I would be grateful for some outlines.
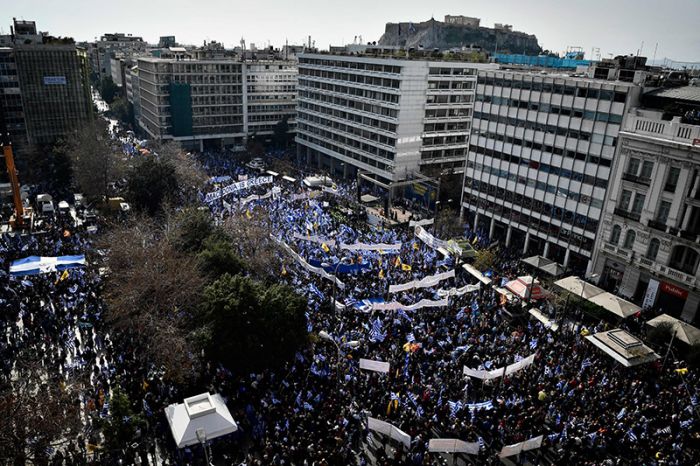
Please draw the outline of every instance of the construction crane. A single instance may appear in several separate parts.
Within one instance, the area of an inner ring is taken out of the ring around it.
[[[4,116],[4,108],[2,108],[2,103],[0,100],[0,130],[2,134],[0,136],[8,175],[11,186],[15,211],[15,227],[24,227],[24,211],[20,191],[20,187],[14,160],[13,151],[9,133],[6,124]]]

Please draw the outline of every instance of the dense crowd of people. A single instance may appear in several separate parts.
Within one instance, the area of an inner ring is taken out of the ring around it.
[[[454,438],[480,444],[479,454],[460,457],[475,464],[496,464],[501,447],[544,435],[542,447],[523,454],[531,463],[684,465],[700,463],[700,422],[697,417],[698,374],[659,362],[626,369],[586,341],[582,335],[612,328],[606,321],[592,321],[571,302],[567,310],[558,309],[559,329],[522,317],[521,302],[508,300],[461,269],[458,258],[444,256],[416,237],[411,227],[381,228],[370,226],[353,200],[353,184],[315,191],[277,177],[271,183],[240,191],[208,204],[215,220],[263,218],[272,225],[273,240],[287,245],[307,263],[336,276],[339,284],[312,272],[281,247],[279,278],[308,298],[308,330],[313,336],[326,331],[333,341],[316,338],[281,371],[260,370],[250,374],[234,374],[212,361],[197,386],[177,386],[163,379],[161,370],[143,359],[126,334],[110,335],[103,321],[102,281],[92,237],[67,214],[58,214],[40,235],[2,235],[0,273],[4,280],[0,295],[3,304],[0,384],[7,385],[23,375],[17,361],[38,354],[49,381],[65,381],[77,374],[87,375],[80,399],[81,434],[44,453],[56,464],[99,463],[116,456],[126,464],[192,464],[203,460],[199,446],[176,451],[162,408],[205,389],[222,394],[240,430],[211,442],[214,464],[277,465],[445,465],[445,456],[428,452],[429,439]],[[143,432],[118,451],[100,451],[99,421],[110,417],[110,398],[117,383],[148,421]],[[87,267],[22,277],[7,276],[11,261],[32,255],[54,256],[87,254]],[[214,179],[205,190],[210,193],[242,177],[260,176],[222,152],[202,154],[203,166]],[[491,272],[495,284],[525,274],[517,251],[501,249]],[[515,373],[486,382],[464,376],[463,367],[487,371],[514,363],[533,355],[534,363]],[[384,419],[411,436],[410,447],[403,446],[367,429],[367,417]],[[391,293],[388,287],[453,270],[455,275],[432,286]],[[407,307],[422,300],[439,303],[447,296],[448,304],[411,310],[377,310],[373,304],[398,302]],[[389,362],[387,374],[359,369],[359,358]],[[341,244],[402,244],[398,250],[347,250]],[[488,237],[465,226],[465,235],[478,249],[489,244]],[[647,316],[643,313],[619,324],[638,335]],[[239,202],[256,193],[264,199]],[[543,312],[551,311],[551,304],[542,304]]]

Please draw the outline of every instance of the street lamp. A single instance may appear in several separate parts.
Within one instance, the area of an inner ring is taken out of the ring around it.
[[[200,427],[196,429],[195,433],[197,438],[202,446],[203,450],[204,450],[206,462],[207,466],[211,465],[207,448],[206,444],[207,438],[206,432],[205,429]]]
[[[337,379],[339,384],[340,376],[341,348],[335,340],[331,334],[324,330],[320,330],[318,334],[321,339],[332,342],[335,346],[337,350]],[[345,343],[344,345],[349,347],[355,349],[361,346],[361,341],[354,340]]]

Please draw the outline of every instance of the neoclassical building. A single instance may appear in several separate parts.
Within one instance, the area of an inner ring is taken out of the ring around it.
[[[698,311],[700,293],[700,194],[700,87],[689,87],[677,89],[657,91],[645,103],[666,98],[682,107],[681,116],[664,115],[662,111],[644,108],[634,110],[626,118],[610,182],[601,227],[598,233],[594,254],[593,271],[601,285],[631,299],[644,307],[659,306],[664,312],[688,321],[700,321]],[[657,108],[668,108],[667,103]]]

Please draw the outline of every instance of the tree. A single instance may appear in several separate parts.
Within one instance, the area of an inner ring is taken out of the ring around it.
[[[191,333],[198,323],[196,312],[205,281],[197,260],[191,254],[183,253],[175,247],[165,232],[172,227],[156,225],[151,218],[136,216],[131,221],[111,228],[101,240],[109,252],[105,265],[109,271],[105,289],[107,308],[106,317],[113,330],[119,337],[128,339],[128,344],[137,346],[144,359],[165,367],[167,376],[174,380],[182,380],[193,375],[197,361],[193,355],[197,353],[191,338]]]
[[[123,171],[123,164],[118,154],[116,154],[110,145],[111,143],[107,135],[106,121],[97,120],[79,132],[77,136],[65,143],[65,147],[58,150],[66,150],[70,159],[74,178],[78,187],[86,197],[93,200],[108,197],[110,182],[116,181]]]
[[[174,169],[179,186],[189,194],[196,193],[204,184],[207,181],[208,177],[204,169],[193,154],[185,152],[179,143],[172,141],[164,143],[160,143],[153,146],[153,151],[158,154],[158,158],[162,161],[171,164]]]
[[[437,236],[443,239],[450,239],[459,237],[463,235],[463,228],[459,220],[459,216],[455,210],[449,207],[446,207],[439,211],[435,218],[434,229],[436,236]]]
[[[15,368],[16,377],[0,382],[0,463],[20,465],[31,464],[48,464],[47,451],[50,447],[56,447],[81,434],[82,427],[78,394],[83,384],[79,379],[73,378],[65,381],[60,374],[47,372],[40,360],[22,354],[17,358]]]
[[[491,270],[494,266],[496,261],[496,254],[492,250],[488,249],[477,250],[474,263],[474,267],[478,270],[483,271]]]
[[[221,362],[231,369],[245,371],[279,366],[284,362],[290,359],[305,342],[307,337],[304,311],[306,307],[306,300],[287,286],[278,284],[266,287],[249,278],[238,275],[225,274],[220,278],[204,289],[202,303],[202,311],[211,332],[210,340],[207,345],[207,351],[211,357]]]
[[[132,404],[127,394],[119,387],[115,387],[110,400],[110,416],[101,422],[101,426],[105,440],[105,450],[110,451],[116,451],[133,442],[140,436],[140,432],[145,426],[145,419],[139,414],[134,411]]]
[[[197,253],[204,249],[204,243],[207,238],[215,233],[216,228],[208,211],[201,210],[193,207],[189,207],[178,212],[171,216],[168,220],[168,231],[174,246],[179,250],[183,252],[192,252]]]
[[[132,126],[134,117],[133,114],[133,105],[129,102],[121,97],[116,97],[110,106],[110,110],[109,113],[121,123],[125,126]]]
[[[180,194],[178,181],[175,174],[175,169],[171,163],[151,157],[144,158],[131,169],[127,179],[127,189],[129,199],[137,210],[146,212],[152,216],[162,211],[165,200],[177,203]]]
[[[235,275],[244,271],[244,263],[233,247],[232,243],[228,238],[216,235],[211,235],[203,242],[203,249],[197,256],[201,263],[202,270],[214,281],[226,273]]]
[[[258,277],[271,277],[276,276],[281,268],[281,263],[279,259],[279,247],[270,237],[271,228],[269,224],[269,217],[255,210],[250,216],[241,214],[229,217],[223,225],[223,229],[237,249],[238,255],[242,258],[250,272]]]
[[[111,77],[112,76],[108,76],[101,79],[99,90],[102,98],[107,104],[112,104],[119,90],[118,86],[114,82]]]

